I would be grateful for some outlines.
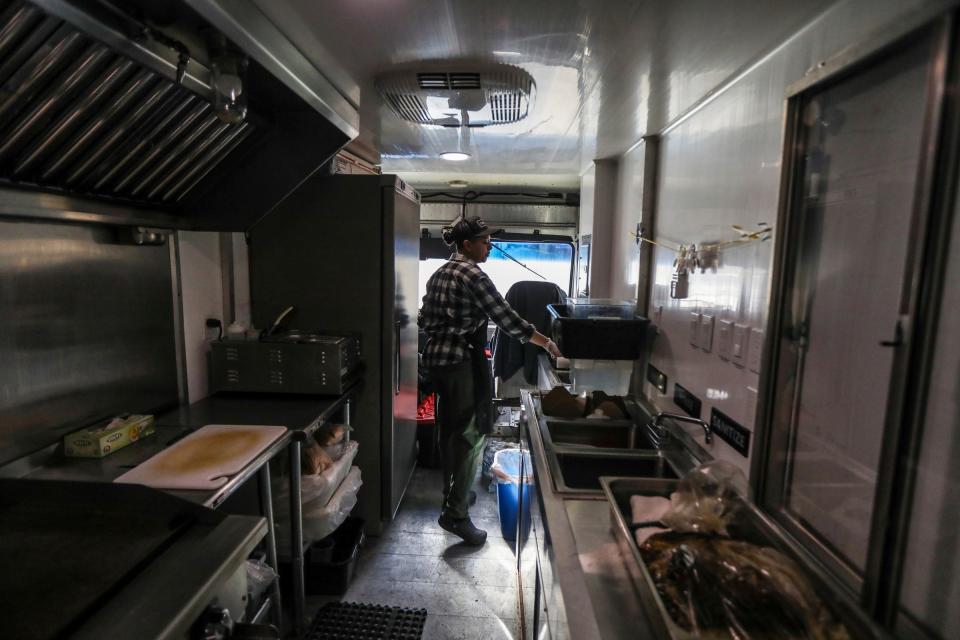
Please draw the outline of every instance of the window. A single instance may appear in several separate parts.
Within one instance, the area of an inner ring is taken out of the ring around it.
[[[529,280],[545,280],[555,283],[565,293],[569,293],[573,262],[573,244],[568,241],[547,241],[512,239],[495,240],[487,260],[482,267],[501,294],[505,295],[511,286],[517,282]],[[431,256],[420,261],[418,304],[422,304],[422,299],[426,292],[427,279],[446,261],[448,256],[443,258]]]

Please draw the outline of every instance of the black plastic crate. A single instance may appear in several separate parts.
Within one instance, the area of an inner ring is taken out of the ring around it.
[[[355,569],[360,547],[364,540],[364,519],[350,516],[328,538],[311,545],[306,558],[305,575],[305,590],[309,595],[342,595],[347,591]],[[329,539],[333,542],[332,551],[329,547]]]
[[[552,326],[551,331],[554,340],[564,357],[574,359],[634,360],[641,355],[647,343],[649,319],[641,316],[626,318],[615,316],[578,318],[572,317],[567,306],[562,304],[551,304],[546,306],[550,314]]]

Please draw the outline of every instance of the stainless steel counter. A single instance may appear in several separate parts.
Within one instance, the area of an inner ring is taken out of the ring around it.
[[[629,564],[621,553],[611,527],[610,507],[602,495],[569,495],[557,491],[539,423],[537,405],[530,393],[523,391],[522,401],[526,418],[525,426],[534,465],[537,490],[555,561],[553,576],[559,584],[568,627],[559,632],[577,640],[607,640],[656,638],[628,568]],[[541,356],[538,377],[541,389],[549,389],[562,384],[546,358]],[[551,637],[558,635],[551,629]]]
[[[606,501],[601,498],[566,497],[556,492],[539,429],[536,409],[529,392],[523,391],[522,396],[531,456],[533,460],[538,494],[546,527],[549,532],[555,563],[552,574],[559,585],[565,610],[569,637],[579,640],[604,640],[653,637],[639,598],[626,571],[626,567],[611,531],[609,508]]]

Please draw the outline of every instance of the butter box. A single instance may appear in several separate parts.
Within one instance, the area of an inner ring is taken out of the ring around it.
[[[153,433],[155,420],[153,415],[131,415],[115,418],[105,425],[89,427],[64,437],[64,452],[67,457],[103,457],[140,439]]]

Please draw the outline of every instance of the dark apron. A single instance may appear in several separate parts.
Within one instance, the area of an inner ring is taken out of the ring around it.
[[[481,434],[488,435],[492,432],[496,417],[493,405],[493,384],[491,367],[485,353],[486,335],[486,322],[484,322],[468,341],[471,363],[473,371],[476,407],[475,411],[477,428]]]

